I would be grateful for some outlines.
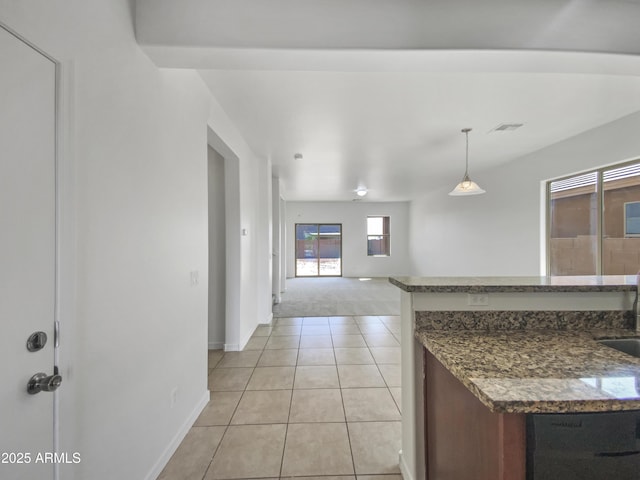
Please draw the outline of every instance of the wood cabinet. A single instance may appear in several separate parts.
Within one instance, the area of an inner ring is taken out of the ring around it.
[[[423,348],[424,357],[425,440],[427,480],[526,480],[526,423],[524,414],[511,414],[493,413],[484,405],[429,352]]]

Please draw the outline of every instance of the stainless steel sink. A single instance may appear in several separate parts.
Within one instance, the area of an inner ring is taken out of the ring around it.
[[[627,338],[625,339],[607,339],[597,341],[601,344],[638,358],[640,358],[640,338]]]

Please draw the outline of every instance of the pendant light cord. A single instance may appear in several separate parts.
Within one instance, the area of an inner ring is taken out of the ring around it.
[[[461,130],[465,134],[466,140],[466,153],[465,158],[466,156],[465,170],[465,174],[463,178],[463,181],[468,180],[468,153],[469,145],[468,136],[469,132],[473,129],[469,128],[465,128]]]
[[[468,134],[470,132],[466,131],[465,130],[466,140],[466,158],[465,173],[465,177],[469,176],[468,175]]]

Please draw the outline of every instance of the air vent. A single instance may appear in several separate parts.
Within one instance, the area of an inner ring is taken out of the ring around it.
[[[521,123],[505,123],[499,125],[491,130],[490,132],[501,132],[512,131],[517,129],[523,126],[523,124]]]

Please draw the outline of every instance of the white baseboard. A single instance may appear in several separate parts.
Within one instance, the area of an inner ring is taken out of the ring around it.
[[[210,392],[207,390],[203,396],[198,402],[192,412],[187,418],[164,451],[161,455],[145,478],[145,480],[156,480],[179,446],[200,414],[208,403],[210,399]]]
[[[253,331],[242,340],[239,346],[239,350],[242,351],[245,347],[247,343],[248,343],[252,336],[255,331],[255,328],[254,331]],[[257,329],[257,326],[256,327]]]
[[[208,345],[208,349],[211,350],[216,350],[223,349],[225,345],[224,342],[209,342]]]
[[[258,326],[271,326],[273,319],[273,313],[270,313],[268,317],[267,318],[266,322],[263,323]]]
[[[400,450],[399,453],[399,465],[402,477],[403,480],[414,480],[414,478],[411,471],[406,463],[402,454],[402,450]]]
[[[240,344],[224,344],[224,352],[238,351],[242,351],[251,338],[255,332],[255,328],[250,334],[245,337],[247,338],[242,339]],[[268,324],[260,324],[256,325],[256,329],[259,326],[264,326],[271,325],[273,318],[273,314],[270,314],[268,318]]]

